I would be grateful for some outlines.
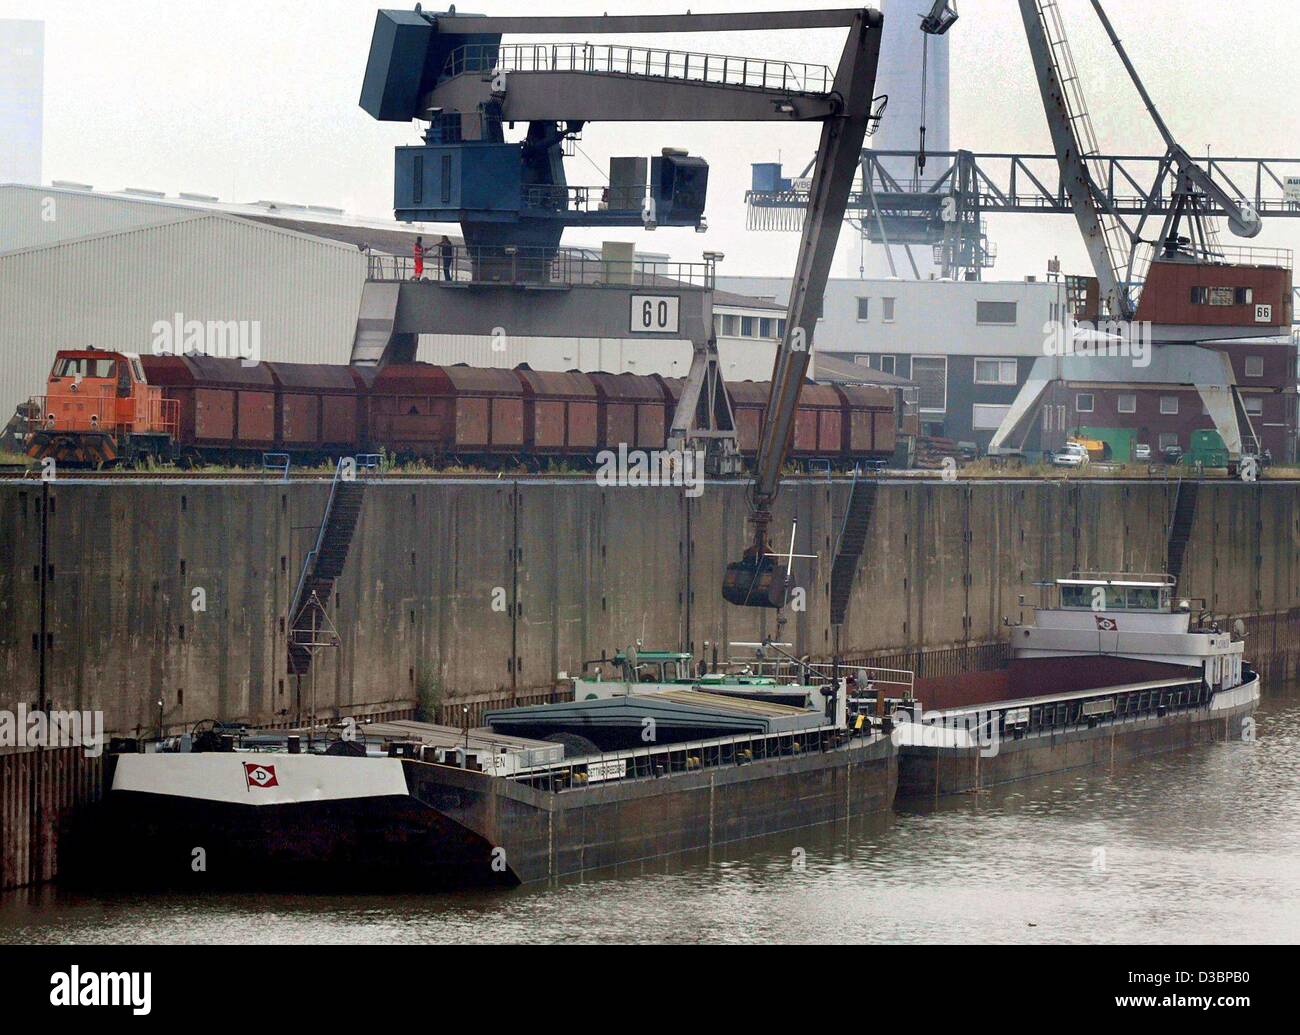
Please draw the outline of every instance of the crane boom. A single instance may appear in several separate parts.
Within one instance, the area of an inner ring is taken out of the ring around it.
[[[1089,168],[1088,159],[1096,155],[1097,149],[1055,0],[1019,0],[1020,10],[1061,175],[1061,183],[1066,192],[1098,279],[1103,308],[1116,318],[1129,319],[1135,310],[1122,276],[1128,245],[1122,225],[1114,215],[1106,210]]]
[[[1237,236],[1251,238],[1257,236],[1262,228],[1262,221],[1258,212],[1241,198],[1231,195],[1197,164],[1173,136],[1160,114],[1136,70],[1100,1],[1092,0],[1093,6],[1104,28],[1168,149],[1168,157],[1190,185],[1208,197],[1212,203],[1226,213],[1230,229]]]
[[[768,529],[784,463],[788,456],[793,433],[795,413],[811,359],[813,337],[871,115],[881,39],[882,14],[866,8],[856,15],[835,77],[833,93],[838,97],[838,111],[824,120],[783,337],[778,348],[750,496],[753,539],[742,561],[728,566],[722,593],[729,602],[743,606],[780,607],[784,602],[784,577],[768,551]]]

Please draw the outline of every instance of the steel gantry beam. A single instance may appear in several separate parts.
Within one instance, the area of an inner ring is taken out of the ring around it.
[[[975,193],[983,214],[1073,214],[1060,180],[1059,167],[1054,155],[998,152],[966,153],[974,160]],[[922,181],[894,176],[885,166],[888,159],[915,162],[919,152],[903,150],[865,150],[862,155],[862,177],[848,200],[851,213],[872,213],[871,190],[876,203],[885,214],[929,209],[953,191],[961,151],[926,152],[936,174]],[[1270,217],[1300,218],[1300,158],[1209,157],[1193,161],[1204,174]],[[1105,170],[1104,179],[1097,186],[1102,202],[1115,213],[1140,216],[1149,212],[1168,214],[1176,204],[1176,176],[1164,155],[1102,155],[1090,160]],[[751,229],[800,229],[808,200],[808,190],[795,190],[746,193]],[[1207,199],[1209,215],[1228,215],[1224,208]],[[795,217],[780,217],[780,210],[796,210]]]

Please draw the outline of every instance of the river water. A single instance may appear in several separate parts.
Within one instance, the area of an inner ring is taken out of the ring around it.
[[[1077,771],[857,822],[786,835],[601,876],[516,891],[428,896],[305,897],[232,895],[86,897],[46,887],[0,895],[0,943],[538,943],[625,942],[1292,943],[1300,939],[1300,684],[1266,688],[1253,743],[1235,741],[1147,759],[1112,771]]]

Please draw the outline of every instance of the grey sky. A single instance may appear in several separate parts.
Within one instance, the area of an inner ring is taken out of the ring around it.
[[[240,202],[264,199],[337,206],[368,215],[391,212],[392,148],[417,139],[412,126],[377,124],[356,106],[376,8],[375,0],[232,0],[204,5],[156,0],[109,2],[0,0],[0,16],[46,20],[45,178],[78,180],[106,190],[133,187],[204,192]],[[1106,7],[1173,131],[1193,153],[1300,157],[1300,116],[1296,104],[1300,26],[1294,0],[1199,2],[1188,0],[1109,0]],[[679,231],[605,233],[681,259],[696,258],[704,248],[724,251],[726,274],[788,274],[798,235],[745,232],[743,199],[752,162],[782,159],[801,168],[816,145],[814,126],[608,124],[589,127],[580,146],[603,169],[610,155],[657,153],[662,146],[683,146],[711,161],[708,235]],[[1014,0],[958,0],[962,18],[951,34],[952,145],[975,150],[1048,150],[1048,137]],[[1061,0],[1102,149],[1127,153],[1157,153],[1160,144],[1086,0]],[[1042,274],[1047,257],[1059,253],[1070,270],[1087,271],[1086,259],[1072,221],[1062,217],[994,217],[989,225],[1001,252],[992,278]],[[833,64],[843,43],[837,30],[795,34],[689,35],[666,45]],[[528,5],[479,0],[461,6],[488,13],[615,13],[664,8],[650,0],[536,0]],[[1296,247],[1300,240],[1300,220],[1269,223],[1256,244]],[[571,183],[602,183],[599,173],[580,155],[567,162]],[[744,8],[786,9],[803,6],[794,0],[749,0]],[[741,5],[689,0],[670,9],[725,10]],[[598,241],[602,235],[574,232],[566,240]],[[835,272],[857,266],[844,254]]]

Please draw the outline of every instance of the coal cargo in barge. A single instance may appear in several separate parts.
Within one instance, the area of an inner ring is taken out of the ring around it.
[[[661,740],[615,750],[594,725],[584,727],[600,744],[568,731],[583,723],[583,704],[554,705],[553,739],[516,736],[504,731],[517,711],[541,732],[545,707],[490,713],[501,727],[467,731],[416,722],[338,728],[326,739],[218,728],[113,757],[110,792],[80,833],[85,840],[74,882],[140,887],[235,887],[373,891],[380,889],[438,890],[466,886],[511,886],[586,873],[891,809],[897,787],[897,756],[883,720],[848,714],[844,692],[761,679],[638,683],[615,675],[583,684],[615,686],[620,692],[586,702],[590,711],[624,713],[607,731],[652,728]]]

